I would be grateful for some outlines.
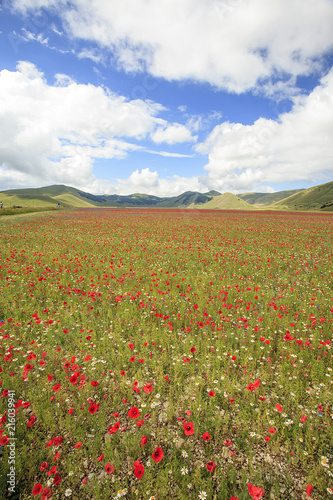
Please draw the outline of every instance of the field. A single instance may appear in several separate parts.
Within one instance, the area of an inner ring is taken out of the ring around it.
[[[332,370],[333,282],[333,218],[331,214],[133,209],[85,209],[1,218],[0,387],[0,437],[1,453],[0,498],[107,499],[272,499],[324,499],[333,494]]]

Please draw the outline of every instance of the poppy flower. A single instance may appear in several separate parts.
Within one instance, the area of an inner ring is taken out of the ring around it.
[[[43,486],[39,483],[38,483],[33,487],[32,494],[35,496],[39,495],[43,490]]]
[[[214,397],[215,395],[215,391],[211,390],[210,390],[208,394],[209,397]]]
[[[313,489],[313,486],[310,484],[309,484],[306,489],[306,493],[309,498]]]
[[[264,489],[261,488],[253,485],[250,482],[248,485],[248,490],[249,494],[253,500],[260,500],[264,494]]]
[[[105,466],[105,469],[107,474],[111,474],[114,470],[114,466],[112,465],[108,462]]]
[[[210,438],[210,436],[208,432],[205,432],[202,436],[203,440],[208,441]]]
[[[42,471],[47,470],[45,469],[49,467],[48,466],[47,462],[43,462],[40,467],[40,471]]]
[[[0,444],[1,446],[6,445],[9,443],[9,439],[8,436],[4,436],[0,438]]]
[[[270,441],[270,437],[269,436],[265,436],[264,438],[268,443]]]
[[[97,387],[99,385],[98,381],[92,381],[91,384],[92,386]]]
[[[157,447],[155,451],[152,455],[152,459],[157,463],[159,463],[163,458],[164,454],[163,450],[159,447]]]
[[[60,390],[61,388],[61,384],[57,384],[53,386],[53,390],[56,392]]]
[[[190,435],[194,434],[194,426],[193,422],[184,422],[183,427],[185,434],[186,435]]]
[[[276,404],[276,409],[280,412],[284,411],[283,410],[282,406],[280,404]]]
[[[146,444],[148,440],[147,436],[142,436],[141,441],[141,448]]]
[[[270,429],[269,427],[269,431],[271,434],[275,434],[276,430],[275,429],[271,427]]]
[[[139,417],[140,415],[139,409],[137,407],[133,407],[129,410],[128,415],[128,417],[131,418],[135,419]]]
[[[79,442],[75,445],[74,446],[75,449],[79,449],[82,445],[82,442]]]
[[[51,489],[47,487],[45,487],[42,493],[41,500],[47,500],[51,498],[52,494]]]
[[[60,478],[59,474],[56,474],[54,477],[53,484],[56,485],[60,484],[61,480],[61,476]]]
[[[136,478],[141,479],[143,477],[144,473],[144,466],[141,464],[140,464],[136,466],[134,470],[134,474]]]
[[[135,424],[139,427],[140,427],[144,424],[144,420],[140,420]]]
[[[303,414],[301,418],[301,422],[303,423],[307,420],[307,416],[306,416]]]
[[[98,462],[103,460],[104,456],[104,454],[103,454],[99,456],[97,460]]]
[[[99,404],[93,403],[88,409],[88,410],[91,414],[95,414],[99,407]]]
[[[231,500],[239,500],[239,498],[238,497],[234,497],[234,496],[229,499]]]
[[[230,447],[232,444],[232,443],[229,439],[225,439],[223,444],[226,446]]]
[[[195,353],[196,349],[195,347],[192,347],[190,350],[191,353]]]
[[[206,464],[206,466],[207,470],[212,473],[214,472],[216,468],[216,464],[212,461],[211,461]]]

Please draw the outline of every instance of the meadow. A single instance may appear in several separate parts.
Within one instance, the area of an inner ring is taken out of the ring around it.
[[[1,219],[0,377],[0,498],[33,499],[187,499],[324,499],[333,494],[332,370],[333,284],[333,216],[329,214],[301,213],[132,209],[82,209]]]

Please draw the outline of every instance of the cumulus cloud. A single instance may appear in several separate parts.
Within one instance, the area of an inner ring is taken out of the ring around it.
[[[153,141],[158,144],[163,142],[169,144],[173,144],[181,142],[195,142],[198,136],[192,136],[190,131],[186,126],[174,123],[175,124],[167,125],[165,128],[161,127],[156,130],[151,136]]]
[[[332,49],[333,2],[326,0],[212,0],[171,0],[163,2],[153,2],[145,0],[70,0],[58,0],[56,4],[53,0],[14,0],[13,7],[22,11],[55,8],[62,19],[64,30],[71,36],[94,43],[102,49],[108,49],[119,67],[131,72],[146,71],[155,76],[171,80],[182,80],[187,79],[209,83],[219,88],[238,93],[262,87],[264,92],[281,91],[291,92],[290,85],[274,87],[277,80],[286,81],[285,74],[293,78],[299,75],[308,75],[321,68],[322,56]]]
[[[333,169],[333,69],[308,96],[299,96],[294,98],[293,109],[288,113],[281,114],[277,121],[260,118],[252,125],[225,122],[215,127],[204,143],[195,146],[196,150],[203,154],[208,154],[209,161],[205,168],[208,176],[206,182],[210,185],[214,184],[216,189],[229,190],[238,192],[252,190],[254,186],[265,186],[286,181],[295,182],[317,183],[319,178],[324,182],[332,179]]]
[[[165,107],[151,101],[136,100],[128,101],[122,96],[114,94],[106,87],[99,87],[89,84],[78,84],[66,75],[56,74],[54,85],[49,85],[43,75],[34,64],[26,61],[18,62],[17,71],[4,70],[0,72],[0,181],[2,189],[20,185],[63,183],[83,188],[105,189],[104,181],[98,182],[92,174],[95,158],[122,159],[131,151],[147,150],[138,142],[149,137],[162,127],[167,131],[170,124],[157,116]],[[179,129],[178,142],[182,141],[180,133],[186,141],[191,135],[184,126],[172,123],[171,128]],[[167,135],[159,141],[170,143],[171,137]],[[167,155],[162,151],[153,153]]]

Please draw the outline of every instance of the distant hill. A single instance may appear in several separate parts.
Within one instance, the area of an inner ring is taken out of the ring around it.
[[[303,190],[282,191],[275,193],[247,193],[235,195],[230,193],[221,193],[214,190],[204,193],[189,191],[185,192],[180,195],[171,197],[160,197],[139,193],[128,195],[95,195],[64,185],[54,185],[45,187],[0,191],[0,200],[6,208],[15,206],[36,208],[43,207],[56,207],[59,202],[62,207],[78,208],[145,207],[168,208],[190,208],[225,210],[253,210],[265,208],[287,210],[310,210],[333,211],[333,181],[319,186]]]
[[[201,205],[192,206],[189,208],[217,209],[222,210],[255,210],[256,208],[245,201],[238,196],[231,193],[225,193],[213,197],[211,200]]]
[[[259,207],[266,207],[286,198],[299,192],[304,190],[302,189],[297,189],[293,190],[281,191],[273,193],[250,193],[238,194],[237,196],[245,201],[250,204]]]
[[[312,187],[295,194],[273,204],[270,208],[293,210],[310,210],[333,211],[333,181],[327,183]]]

